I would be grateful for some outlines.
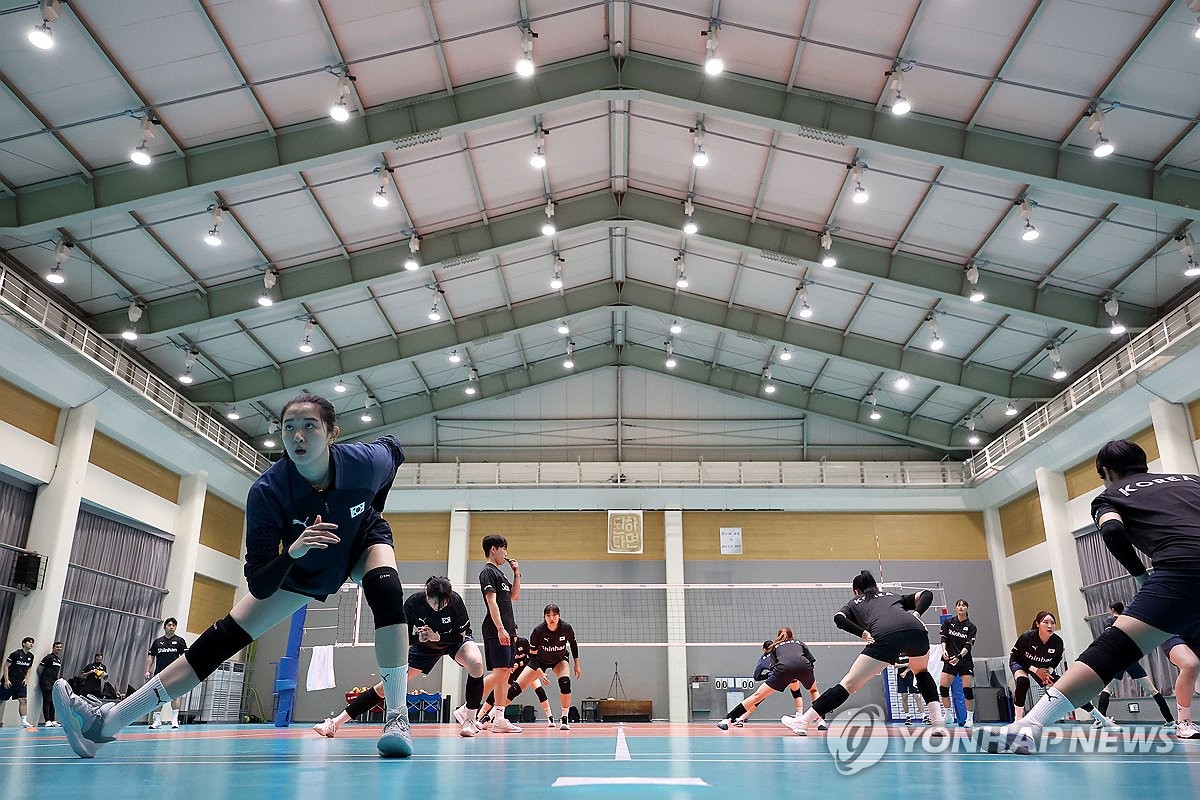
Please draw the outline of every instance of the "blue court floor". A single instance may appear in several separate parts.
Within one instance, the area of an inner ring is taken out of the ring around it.
[[[1064,792],[1090,798],[1195,797],[1200,783],[1200,742],[1180,742],[1148,726],[1136,726],[1122,736],[1095,737],[1082,725],[1069,726],[1079,740],[1059,742],[1046,754],[1028,757],[979,755],[964,732],[956,730],[945,752],[925,752],[910,730],[897,727],[878,728],[864,740],[815,734],[801,739],[774,722],[758,721],[724,733],[711,724],[576,724],[570,732],[549,731],[543,724],[527,725],[522,735],[482,734],[473,740],[460,738],[454,725],[414,725],[416,755],[410,760],[382,760],[374,752],[378,725],[348,725],[332,740],[318,737],[302,724],[283,731],[269,726],[186,726],[177,731],[129,730],[90,761],[76,758],[57,729],[0,729],[0,797],[47,796],[80,800],[114,800],[142,796],[189,798],[352,798],[551,798],[558,797],[739,798],[769,790],[777,797],[814,796],[839,800],[847,793],[878,792],[881,797],[913,796],[1038,797]],[[850,775],[840,774],[831,748],[855,769],[847,749],[866,745],[864,760],[880,759]]]

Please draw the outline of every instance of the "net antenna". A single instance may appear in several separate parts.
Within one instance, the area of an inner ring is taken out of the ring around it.
[[[627,699],[618,670],[618,662],[614,660],[614,672],[608,692],[608,697],[612,699]]]

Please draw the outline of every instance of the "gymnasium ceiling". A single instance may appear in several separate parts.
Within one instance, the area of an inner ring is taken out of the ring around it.
[[[1200,219],[1200,51],[1196,13],[1180,0],[725,0],[512,0],[81,0],[62,4],[49,51],[32,47],[25,34],[42,20],[37,3],[0,2],[0,249],[97,328],[119,342],[133,304],[144,307],[131,348],[173,380],[191,363],[185,395],[221,415],[236,406],[238,429],[259,443],[285,400],[304,387],[333,396],[352,437],[618,365],[815,416],[937,454],[966,455],[972,424],[985,441],[1060,389],[1050,345],[1073,374],[1193,292],[1181,238]],[[515,75],[525,21],[532,34],[534,77]],[[1096,108],[1116,154],[1094,157]],[[726,70],[712,77],[704,69],[709,29]],[[896,69],[912,113],[894,116]],[[63,240],[62,285],[45,284]],[[129,163],[146,129],[150,166]],[[836,267],[822,268],[821,232],[828,231]],[[344,86],[348,122],[328,116]],[[1040,236],[1025,242],[1021,200]],[[371,424],[357,420],[368,398],[380,405]],[[404,269],[415,231],[420,269]],[[220,246],[205,244],[218,207]],[[531,167],[541,130],[546,166]],[[682,233],[689,199],[698,233]],[[540,233],[551,202],[556,233]],[[976,269],[982,302],[967,299]],[[706,167],[692,165],[697,145],[710,157]],[[1113,309],[1128,333],[1110,335]],[[870,199],[851,202],[859,179]],[[571,342],[575,368],[561,365]],[[678,365],[665,367],[668,340]]]

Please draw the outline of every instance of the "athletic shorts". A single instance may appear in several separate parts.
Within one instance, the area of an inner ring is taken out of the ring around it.
[[[1161,630],[1170,632],[1186,639],[1200,639],[1200,603],[1197,596],[1197,588],[1200,584],[1200,570],[1172,570],[1155,570],[1126,607],[1123,613]]]
[[[915,676],[911,669],[905,669],[902,671],[898,669],[896,681],[898,694],[914,694],[918,692],[915,682]]]
[[[375,544],[384,544],[394,548],[392,532],[387,522],[381,518],[368,529],[360,532],[358,538],[345,562],[338,566],[329,565],[321,572],[321,576],[294,581],[289,578],[284,579],[281,589],[312,598],[323,602],[332,594],[336,594],[350,576],[354,568],[368,549]]]
[[[484,637],[484,646],[485,665],[488,670],[503,668],[511,668],[514,662],[512,645],[501,645],[498,638]]]
[[[798,680],[805,689],[811,689],[815,682],[815,676],[811,664],[805,667],[793,667],[782,665],[771,673],[765,680],[766,685],[776,691],[781,692],[790,686],[792,682]]]
[[[942,666],[942,673],[954,676],[974,676],[974,667],[972,658],[969,655],[967,658],[958,660],[957,664],[951,665],[949,662],[943,661]]]
[[[1200,655],[1200,642],[1182,637],[1178,636],[1173,636],[1160,646],[1162,654],[1169,659],[1170,652],[1175,647],[1181,645],[1189,647],[1195,655]]]
[[[420,644],[410,645],[408,652],[408,668],[418,668],[424,674],[429,674],[443,656],[453,660],[457,653],[466,642],[474,640],[467,636],[465,639],[445,649],[436,650],[425,647]]]
[[[1054,684],[1060,676],[1052,670],[1048,684],[1043,682],[1036,672],[1034,672],[1035,667],[1027,666],[1017,662],[1010,662],[1009,668],[1011,673],[1015,675],[1018,670],[1026,672],[1032,681],[1043,687]]]
[[[862,654],[879,661],[894,664],[901,654],[911,656],[918,656],[927,655],[929,651],[928,633],[923,626],[919,628],[902,629],[877,638],[873,644],[869,644],[863,649]]]
[[[1137,680],[1147,677],[1147,673],[1145,669],[1139,661],[1132,664],[1124,670],[1116,673],[1112,680],[1120,680],[1127,676],[1132,679]]]
[[[0,702],[6,701],[10,699],[18,700],[27,698],[27,685],[24,681],[18,684],[14,683],[6,688],[0,687]]]

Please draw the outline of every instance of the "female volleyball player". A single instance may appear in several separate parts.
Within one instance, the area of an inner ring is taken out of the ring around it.
[[[764,643],[764,655],[756,666],[755,679],[764,681],[751,696],[734,707],[717,725],[721,730],[727,730],[731,722],[739,721],[755,710],[766,697],[790,687],[792,695],[796,702],[797,716],[803,712],[803,703],[800,692],[800,685],[815,695],[816,689],[813,668],[815,660],[804,643],[796,639],[790,627],[780,627],[775,640]]]
[[[403,609],[406,622],[409,628],[408,680],[429,673],[444,655],[466,669],[468,673],[465,694],[465,712],[461,714],[456,710],[455,717],[462,726],[460,736],[473,737],[479,732],[473,720],[481,705],[484,667],[481,650],[472,638],[470,619],[463,600],[446,577],[431,576],[426,580],[424,594],[412,594],[405,600]],[[313,730],[323,736],[334,739],[339,728],[347,722],[368,712],[386,697],[384,685],[380,681],[371,690],[363,692],[348,704],[342,713],[313,726]]]
[[[961,678],[967,713],[965,727],[972,728],[974,713],[973,670],[972,650],[977,634],[977,628],[968,616],[969,605],[966,600],[961,598],[956,601],[955,607],[956,615],[944,621],[941,627],[941,636],[943,665],[940,679],[939,692],[944,707],[949,701],[949,688],[956,676]]]
[[[1064,642],[1054,631],[1056,623],[1054,616],[1049,611],[1041,611],[1035,616],[1032,627],[1019,636],[1010,653],[1010,670],[1015,678],[1014,705],[1014,715],[1017,720],[1022,720],[1025,711],[1024,707],[1032,679],[1045,689],[1051,686],[1060,678],[1054,671],[1064,656]],[[1088,711],[1104,730],[1117,733],[1122,729],[1087,702],[1082,705],[1083,710]]]
[[[863,639],[867,644],[840,683],[821,694],[804,714],[796,717],[784,716],[780,721],[797,735],[806,735],[808,726],[839,708],[850,696],[903,654],[907,654],[918,686],[929,710],[934,735],[947,735],[936,683],[928,671],[929,640],[927,632],[919,617],[932,603],[933,593],[925,589],[918,593],[900,596],[880,591],[872,574],[864,569],[852,582],[854,598],[834,615],[834,623],[840,628]]]
[[[1024,719],[1019,730],[988,733],[980,741],[987,752],[1033,753],[1044,725],[1053,723],[1080,701],[1096,695],[1118,671],[1140,659],[1146,652],[1168,640],[1172,634],[1187,638],[1200,636],[1200,604],[1196,600],[1200,577],[1200,476],[1185,474],[1149,474],[1145,452],[1135,443],[1125,440],[1107,442],[1096,455],[1096,468],[1106,487],[1092,501],[1091,512],[1107,548],[1139,583],[1139,591],[1115,623],[1100,634]],[[1154,572],[1150,575],[1135,551],[1140,551],[1150,557]]]
[[[544,686],[546,682],[539,672],[525,687],[519,686],[515,677],[520,675],[528,661],[530,647],[529,640],[518,635],[518,628],[515,624],[511,632],[513,653],[513,664],[507,691],[507,697],[510,704],[521,695],[524,689],[533,686],[538,701],[547,719],[550,729],[557,728]],[[481,730],[489,730],[491,726],[491,711],[495,705],[494,691],[489,691],[481,709],[477,709],[478,714],[477,727]],[[456,719],[466,718],[468,712],[463,706],[455,711]]]
[[[306,392],[287,402],[281,415],[285,457],[270,467],[250,488],[246,505],[247,551],[245,570],[250,594],[200,636],[186,654],[119,703],[96,708],[73,694],[65,680],[55,682],[53,702],[72,749],[81,757],[90,758],[121,729],[166,702],[185,694],[226,660],[314,598],[321,600],[338,589],[349,575],[358,575],[376,624],[375,651],[385,691],[387,712],[384,731],[376,746],[383,757],[408,757],[413,753],[406,704],[408,633],[403,612],[403,594],[396,566],[390,527],[380,512],[404,454],[396,439],[387,435],[371,443],[334,444],[339,432],[331,402]]]
[[[1137,682],[1143,690],[1150,694],[1164,718],[1163,728],[1170,730],[1175,728],[1175,720],[1163,695],[1157,688],[1140,662],[1134,662],[1122,671],[1118,672],[1100,694],[1096,703],[1101,714],[1107,716],[1112,693],[1118,681],[1127,676]],[[1124,603],[1117,601],[1109,605],[1111,616],[1104,624],[1104,628],[1111,627],[1124,610]],[[1093,725],[1099,729],[1103,725],[1098,722]]]
[[[571,703],[572,686],[569,659],[574,661],[573,673],[576,679],[581,679],[581,666],[578,646],[572,626],[561,618],[559,606],[549,603],[544,609],[544,621],[536,627],[529,637],[529,659],[517,679],[517,684],[523,688],[522,677],[528,676],[526,684],[547,671],[551,671],[558,678],[562,715],[558,726],[560,730],[569,730],[568,716]],[[550,718],[551,726],[554,719]]]

